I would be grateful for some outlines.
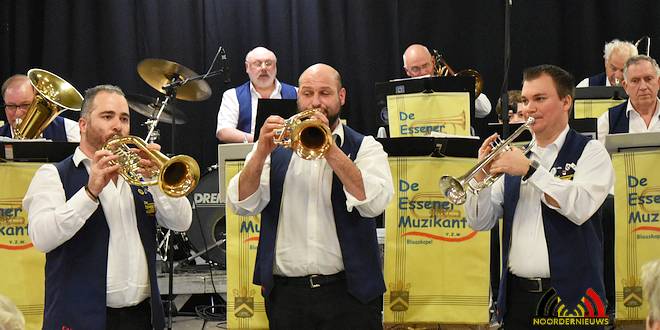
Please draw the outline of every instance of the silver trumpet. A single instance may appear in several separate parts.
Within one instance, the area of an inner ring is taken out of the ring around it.
[[[511,150],[511,143],[521,134],[527,130],[531,130],[531,126],[535,120],[533,117],[529,117],[525,123],[514,132],[505,140],[498,139],[494,144],[493,148],[487,156],[462,176],[457,178],[450,176],[444,176],[440,179],[439,183],[441,191],[448,200],[452,203],[458,205],[464,204],[467,197],[466,190],[476,195],[483,189],[492,185],[503,173],[491,174],[485,171],[485,167],[489,164],[499,155],[504,152]],[[479,172],[483,172],[487,177],[479,183],[475,177]],[[523,149],[523,153],[527,153],[535,144],[534,137],[527,147]]]

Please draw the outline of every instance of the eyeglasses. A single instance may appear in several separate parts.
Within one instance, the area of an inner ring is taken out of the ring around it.
[[[6,104],[5,107],[6,110],[14,111],[18,109],[25,110],[26,110],[30,107],[31,103],[27,103],[23,104],[16,105],[12,104]]]
[[[254,68],[260,68],[263,66],[265,66],[267,68],[271,68],[275,63],[274,61],[270,60],[263,61],[257,60],[256,61],[250,62],[250,66]]]
[[[428,62],[420,66],[413,66],[409,68],[406,68],[406,71],[407,70],[414,74],[418,74],[421,72],[426,70],[430,67],[431,63],[428,63]]]

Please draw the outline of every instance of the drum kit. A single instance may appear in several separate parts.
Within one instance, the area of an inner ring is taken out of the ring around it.
[[[217,165],[208,168],[193,192],[187,196],[193,206],[193,217],[191,226],[187,232],[174,232],[165,228],[158,228],[158,253],[163,261],[174,261],[178,264],[194,264],[194,260],[199,257],[220,268],[225,268],[225,240],[224,201],[218,200],[218,182]],[[174,105],[174,99],[189,101],[202,101],[208,99],[212,94],[210,86],[204,79],[220,74],[227,69],[223,68],[212,72],[213,62],[207,74],[199,75],[189,68],[174,62],[161,59],[145,59],[138,64],[137,72],[148,85],[164,95],[163,99],[134,94],[127,95],[129,108],[147,118],[144,124],[150,130],[145,141],[154,142],[161,136],[155,126],[161,121],[172,125],[172,135],[174,135],[174,126],[187,123],[186,115]],[[172,253],[168,255],[170,247]]]

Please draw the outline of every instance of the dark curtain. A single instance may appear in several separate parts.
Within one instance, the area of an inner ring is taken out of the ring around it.
[[[98,84],[117,84],[130,94],[157,95],[137,74],[136,68],[139,61],[146,58],[159,58],[177,62],[199,73],[205,73],[220,44],[226,49],[230,60],[232,82],[226,85],[219,76],[207,80],[213,90],[212,98],[201,102],[176,101],[176,105],[186,113],[189,122],[175,127],[175,152],[193,155],[203,167],[215,163],[217,158],[216,118],[222,92],[247,80],[244,68],[244,55],[253,47],[262,45],[273,50],[278,55],[278,79],[295,84],[298,76],[307,66],[319,62],[329,63],[340,71],[349,94],[343,116],[351,126],[367,134],[376,133],[378,117],[374,101],[374,83],[403,76],[401,52],[411,43],[419,42],[440,50],[455,69],[475,68],[485,77],[485,92],[495,106],[503,79],[504,1],[486,0],[441,1],[437,0],[263,0],[109,0],[99,1],[77,0],[2,0],[0,7],[0,79],[38,67],[58,74],[81,91]],[[577,81],[603,70],[602,48],[604,43],[614,38],[634,41],[645,35],[652,37],[651,56],[658,58],[660,43],[660,2],[656,0],[534,0],[513,1],[511,14],[511,62],[509,86],[519,88],[522,68],[543,63],[558,64],[575,75]],[[146,130],[140,125],[146,118],[134,112],[132,116],[132,133],[144,137]],[[171,150],[169,125],[161,124],[162,144],[165,151]],[[492,113],[485,121],[496,121]],[[76,113],[69,113],[69,117],[76,119]]]

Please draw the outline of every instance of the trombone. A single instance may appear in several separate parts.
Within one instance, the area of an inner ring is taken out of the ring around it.
[[[526,130],[531,130],[531,126],[535,120],[533,117],[529,117],[525,123],[514,132],[505,140],[496,141],[494,147],[488,155],[465,174],[458,178],[446,175],[441,178],[439,183],[441,191],[448,200],[452,203],[458,205],[464,204],[467,197],[466,190],[476,195],[483,189],[490,186],[501,177],[502,173],[494,174],[490,174],[485,171],[485,167],[499,155],[504,152],[511,150],[511,145],[515,139]],[[527,153],[535,144],[535,139],[533,138],[527,147],[523,149],[523,153]],[[479,182],[475,178],[479,172],[486,174],[486,178]]]
[[[445,77],[448,76],[467,76],[475,78],[475,98],[481,94],[483,87],[483,79],[480,73],[473,69],[466,69],[456,72],[446,61],[443,56],[438,51],[434,49],[433,51],[434,63],[434,71],[437,76]]]

